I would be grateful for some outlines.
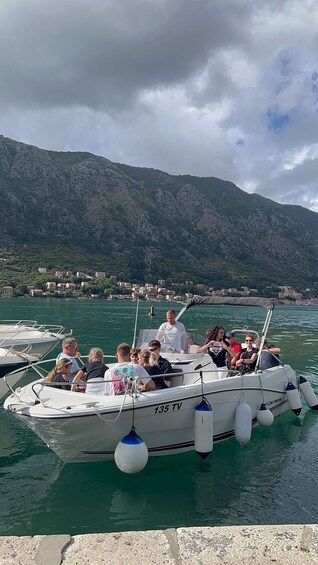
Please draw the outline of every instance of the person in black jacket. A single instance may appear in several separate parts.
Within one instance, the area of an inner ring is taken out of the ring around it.
[[[155,389],[163,389],[167,388],[165,383],[164,378],[158,365],[156,357],[154,353],[147,349],[144,349],[139,353],[138,358],[139,364],[143,366],[155,384]]]
[[[164,380],[165,386],[170,388],[171,384],[171,374],[173,371],[172,367],[169,361],[160,355],[161,349],[161,344],[159,340],[153,340],[148,343],[148,350],[153,353],[156,358],[158,366],[160,370],[161,374],[167,375]]]

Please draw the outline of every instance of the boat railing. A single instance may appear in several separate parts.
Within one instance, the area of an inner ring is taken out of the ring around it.
[[[1,331],[7,331],[11,329],[10,327],[2,328],[1,326],[3,325],[7,326],[10,325],[14,328],[16,326],[27,326],[31,327],[37,325],[37,321],[33,320],[0,320],[0,332],[1,334]]]
[[[63,331],[65,327],[58,325],[43,325],[29,326],[29,327],[21,325],[22,326],[13,326],[10,328],[0,330],[0,347],[5,347],[5,343],[12,339],[21,339],[22,343],[24,339],[29,339],[24,335],[29,332],[30,333],[36,331],[41,333],[41,338],[50,337],[54,335],[64,337]],[[22,339],[21,335],[22,332],[24,334]]]
[[[171,373],[167,374],[155,375],[164,379],[170,377],[172,382],[170,387],[188,386],[202,382],[203,384],[210,381],[218,380],[219,369],[214,364],[212,360],[208,362],[201,362],[197,360],[191,364],[191,369],[188,364],[186,368],[181,369],[176,366]],[[11,377],[25,371],[34,371],[42,381],[37,380],[32,386],[32,390],[38,400],[42,401],[34,387],[40,386],[40,390],[45,386],[50,386],[45,380],[48,374],[54,367],[56,363],[56,358],[40,360],[35,362],[29,362],[29,366],[17,369],[5,375],[3,379],[7,386],[9,391],[20,401],[19,392],[20,388],[19,384],[16,389],[12,388],[9,381]],[[242,374],[239,370],[230,369],[224,377],[246,377],[263,372],[256,369],[256,372]],[[89,356],[84,356],[76,360],[82,365]],[[104,357],[115,361],[116,359],[113,354],[105,354]],[[80,383],[81,391],[77,392],[84,392],[86,387],[86,383]],[[65,386],[65,383],[54,383],[54,387]],[[114,382],[114,379],[106,381],[102,378],[100,382]],[[69,381],[68,385],[75,384],[75,381]],[[122,380],[118,378],[118,383]],[[283,365],[279,359],[280,365]],[[96,379],[94,382],[97,383]]]
[[[32,349],[32,345],[26,343],[24,348],[22,349],[16,350],[14,345],[10,346],[11,345],[7,345],[3,348],[0,341],[1,355],[2,357],[10,356],[10,354],[15,355],[17,355],[21,357],[30,353]],[[23,347],[24,344],[19,344],[19,347]],[[37,356],[33,354],[34,358],[35,357]]]
[[[23,331],[33,331],[35,330],[41,332],[45,335],[46,334],[51,334],[53,333],[58,334],[62,334],[65,328],[61,325],[47,324],[37,324],[33,326],[28,327],[28,326],[23,327]]]
[[[203,370],[203,379],[204,377],[204,370],[207,370],[207,366],[210,365],[209,369],[209,373],[215,373],[215,381],[217,378],[217,371],[211,359],[211,362],[202,364],[197,362],[193,364],[191,370],[187,370],[176,367],[172,373],[167,374],[167,373],[155,376],[164,378],[171,377],[172,382],[171,387],[180,386],[184,384],[188,385],[195,384],[201,380]],[[10,377],[18,374],[24,370],[35,372],[42,381],[36,381],[33,386],[39,386],[42,388],[48,385],[45,380],[49,372],[53,369],[56,364],[56,359],[54,358],[49,359],[39,360],[35,362],[30,362],[29,366],[21,368],[6,374],[3,379],[9,391],[17,397],[20,401],[19,395],[20,383],[15,390],[10,386]],[[116,361],[114,354],[105,354],[103,358]],[[80,365],[83,365],[88,356],[83,356],[77,359]],[[86,387],[86,383],[79,383],[83,393]],[[68,385],[75,384],[75,381],[69,381]],[[32,385],[32,389],[36,397],[38,397]],[[54,388],[57,384],[59,387],[59,383],[54,383]],[[61,382],[61,386],[66,386]],[[106,382],[104,379],[100,382]],[[113,378],[110,382],[114,382]],[[117,380],[120,382],[121,378]]]

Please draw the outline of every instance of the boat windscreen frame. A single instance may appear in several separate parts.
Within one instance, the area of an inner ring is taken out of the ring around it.
[[[269,326],[275,305],[274,300],[270,298],[256,297],[216,297],[195,295],[190,299],[189,299],[177,316],[176,321],[183,315],[185,311],[194,306],[218,306],[222,305],[227,306],[254,307],[261,307],[266,309],[267,311],[261,334],[261,341],[258,354],[257,367],[258,367],[260,357],[266,338]]]
[[[177,320],[183,315],[185,311],[194,306],[203,306],[216,305],[248,307],[262,307],[269,311],[273,311],[275,305],[274,300],[270,298],[256,297],[224,297],[216,296],[218,297],[204,296],[195,295],[189,299],[177,316],[176,319]]]

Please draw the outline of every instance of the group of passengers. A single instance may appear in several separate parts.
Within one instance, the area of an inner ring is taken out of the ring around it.
[[[56,359],[56,367],[46,376],[46,384],[61,389],[100,395],[112,395],[123,394],[130,379],[137,381],[138,391],[145,392],[157,389],[169,388],[171,384],[171,374],[173,370],[169,361],[160,355],[161,345],[159,340],[149,341],[148,348],[143,350],[132,348],[126,343],[121,343],[117,348],[115,356],[117,360],[116,364],[110,368],[103,362],[104,354],[100,348],[95,347],[90,350],[87,363],[80,367],[77,360],[80,356],[77,350],[77,341],[74,337],[64,338],[62,345],[62,351]]]
[[[206,339],[204,344],[197,348],[197,352],[208,353],[212,358],[218,370],[218,378],[235,375],[238,371],[243,374],[255,371],[258,357],[260,342],[259,338],[255,339],[252,333],[248,333],[245,337],[244,349],[236,340],[234,331],[225,332],[224,328],[220,326],[216,326],[212,329],[207,329],[205,336]],[[279,365],[279,360],[280,348],[279,348],[265,340],[262,350],[259,365],[259,370],[264,370]]]
[[[116,355],[117,363],[109,369],[103,362],[103,350],[95,347],[90,350],[87,363],[80,367],[77,360],[80,356],[77,341],[74,337],[65,338],[62,343],[62,352],[57,356],[55,368],[47,375],[46,383],[66,390],[85,392],[92,394],[107,395],[121,394],[125,392],[127,379],[137,379],[139,391],[146,391],[169,388],[171,384],[171,374],[173,370],[169,361],[160,355],[162,343],[168,351],[183,353],[187,352],[189,344],[183,337],[187,335],[184,325],[177,321],[175,311],[171,309],[166,312],[166,322],[160,326],[155,340],[149,341],[147,349],[142,350],[130,347],[124,342],[117,347]],[[249,373],[255,370],[258,358],[259,346],[251,332],[245,336],[245,347],[236,341],[234,331],[226,332],[222,326],[217,326],[206,331],[204,344],[197,347],[196,352],[209,354],[217,368],[217,374],[219,379],[239,373]],[[278,356],[281,350],[265,341],[258,367],[263,370],[279,364]]]

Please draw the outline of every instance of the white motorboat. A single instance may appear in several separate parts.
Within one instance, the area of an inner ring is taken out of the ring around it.
[[[17,384],[25,374],[31,363],[38,361],[38,357],[23,352],[19,352],[10,348],[4,348],[0,347],[0,399],[9,392],[10,388],[7,386],[5,376],[11,373],[9,381],[11,387]]]
[[[290,408],[299,414],[301,407],[299,392],[299,380],[294,370],[288,365],[281,365],[262,371],[257,369],[252,373],[219,379],[217,369],[209,355],[201,354],[192,360],[190,352],[187,359],[175,360],[171,388],[139,393],[133,381],[126,382],[126,394],[114,396],[101,396],[61,390],[45,385],[43,377],[12,393],[5,401],[4,408],[12,413],[28,426],[65,462],[101,461],[113,459],[116,447],[133,426],[146,445],[150,456],[168,455],[195,449],[201,451],[197,444],[221,441],[234,436],[243,444],[250,434],[252,426],[258,421],[264,425],[270,425],[272,419]],[[265,307],[267,313],[261,334],[260,352],[263,346],[274,306],[270,299],[206,299],[194,296],[185,308],[198,304],[233,304],[243,306]],[[205,416],[196,417],[196,413],[203,400],[212,408],[209,422],[206,427],[203,421]],[[307,394],[311,407],[318,408],[318,400]],[[42,361],[33,366],[40,372],[46,362]],[[266,423],[259,413],[270,415]]]
[[[25,351],[26,345],[29,347],[28,352],[42,357],[47,356],[50,351],[55,347],[55,345],[63,340],[65,336],[63,333],[64,329],[63,326],[55,325],[43,325],[39,324],[34,320],[2,320],[0,323],[0,347],[13,347],[18,351]]]

